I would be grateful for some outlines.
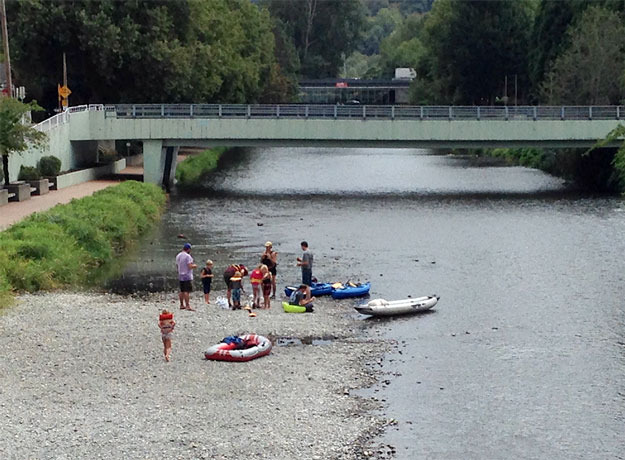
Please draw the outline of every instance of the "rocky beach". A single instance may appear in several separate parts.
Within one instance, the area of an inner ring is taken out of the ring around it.
[[[176,292],[153,294],[139,297],[94,293],[64,293],[19,296],[15,306],[2,310],[0,325],[0,414],[4,427],[0,450],[7,459],[116,459],[199,458],[222,459],[248,458],[267,459],[356,459],[376,456],[366,444],[387,423],[376,411],[380,406],[375,398],[364,397],[355,390],[370,386],[379,376],[379,361],[390,345],[377,337],[353,312],[352,302],[338,302],[324,298],[317,301],[313,314],[284,314],[279,300],[273,300],[271,310],[256,310],[257,317],[249,317],[246,311],[221,310],[213,301],[224,292],[213,292],[211,305],[204,305],[199,292],[192,293],[192,304],[197,312],[179,310]],[[202,350],[228,336],[253,332],[271,338],[274,345],[270,355],[245,363],[205,361]],[[162,308],[174,311],[176,323],[171,362],[164,362],[157,318]]]

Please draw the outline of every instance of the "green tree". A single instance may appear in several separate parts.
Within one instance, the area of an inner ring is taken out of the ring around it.
[[[418,80],[414,83],[416,96],[430,98],[416,102],[455,104],[493,104],[498,96],[504,96],[504,80],[506,75],[511,77],[517,74],[521,100],[527,85],[527,47],[534,10],[533,0],[521,0],[514,2],[468,1],[440,0],[435,3],[425,22],[422,37],[425,52],[417,68]]]
[[[602,7],[613,11],[622,13],[625,9],[625,3],[620,0],[595,0],[591,2],[587,0],[561,0],[556,2],[551,0],[541,0],[538,5],[533,26],[533,32],[530,37],[529,72],[532,88],[532,97],[538,98],[541,85],[546,78],[556,59],[570,44],[567,40],[571,37],[566,33],[573,23],[577,22],[589,6]]]
[[[16,81],[27,82],[28,91],[49,109],[57,105],[56,86],[62,79],[62,52],[67,53],[68,85],[72,91],[70,102],[74,105],[83,103],[212,102],[255,102],[270,82],[274,64],[272,22],[268,12],[245,0],[137,0],[120,2],[116,0],[75,0],[71,2],[52,2],[45,0],[17,0],[7,5]]]
[[[551,104],[601,105],[619,104],[625,94],[623,90],[623,70],[625,66],[625,25],[619,13],[604,8],[592,6],[586,9],[577,22],[571,25],[567,31],[565,40],[568,45],[555,60],[540,88],[541,100]]]
[[[5,184],[9,184],[9,155],[25,151],[29,147],[29,143],[40,144],[46,137],[45,133],[38,131],[28,124],[24,123],[24,116],[30,112],[41,109],[35,101],[25,104],[15,99],[6,97],[0,97],[0,154],[2,157],[2,168]]]
[[[313,78],[333,77],[337,75],[343,62],[344,56],[348,56],[356,49],[358,41],[365,26],[365,9],[360,0],[268,0],[267,4],[272,16],[279,18],[284,24],[298,52],[301,68],[301,73],[304,77]]]
[[[384,8],[379,10],[375,16],[367,18],[367,27],[365,31],[358,47],[358,51],[369,56],[380,53],[380,43],[388,36],[402,23],[403,19],[401,12],[396,8]]]
[[[416,68],[423,57],[425,53],[425,49],[420,39],[420,35],[423,28],[423,15],[412,14],[404,19],[400,25],[386,38],[382,42],[380,46],[380,58],[376,77],[392,78],[394,75],[394,69],[400,67],[405,67]]]
[[[537,88],[544,79],[546,67],[551,63],[560,52],[563,46],[563,38],[566,30],[576,15],[581,2],[574,0],[564,0],[557,2],[542,0],[539,5],[535,18],[532,35],[530,37],[529,65],[528,66],[531,83],[535,94]]]

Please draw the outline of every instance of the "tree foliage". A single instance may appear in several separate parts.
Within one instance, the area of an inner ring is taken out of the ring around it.
[[[625,4],[622,0],[594,0],[590,2],[586,0],[563,0],[557,1],[541,0],[538,6],[530,39],[529,56],[529,70],[532,95],[538,99],[541,84],[544,82],[556,59],[570,44],[569,40],[570,36],[567,32],[572,24],[577,23],[588,7],[602,7],[615,12],[624,12]]]
[[[298,52],[302,76],[310,78],[320,78],[333,77],[337,75],[345,57],[350,55],[356,48],[360,37],[365,27],[365,13],[364,8],[360,0],[268,0],[268,7],[272,15],[282,21]]]
[[[419,102],[458,104],[493,104],[498,96],[503,96],[507,88],[503,87],[505,77],[517,75],[520,89],[524,87],[527,73],[527,46],[533,14],[533,1],[521,0],[514,2],[487,2],[440,0],[435,3],[425,22],[422,41],[426,51],[417,69],[418,80],[415,84],[415,94]]]
[[[30,124],[24,123],[24,116],[32,111],[41,110],[35,101],[25,104],[15,99],[6,97],[0,97],[0,153],[2,160],[4,181],[5,185],[9,183],[8,156],[14,153],[19,153],[25,151],[31,143],[37,144],[42,142],[46,137],[45,133],[39,131],[33,128]]]
[[[122,2],[114,0],[55,2],[44,0],[18,0],[7,4],[14,70],[17,80],[27,84],[30,93],[49,109],[57,105],[56,86],[62,79],[62,52],[67,54],[68,84],[72,91],[70,102],[74,105],[84,103],[155,102],[253,102],[259,99],[276,76],[272,22],[267,12],[245,0],[135,0]]]
[[[541,86],[541,101],[554,104],[599,105],[618,104],[623,96],[622,74],[625,63],[625,26],[621,17],[618,13],[599,7],[589,7],[582,15],[580,19],[568,28],[566,41],[568,45],[556,59]]]
[[[423,28],[423,16],[414,14],[405,18],[397,28],[387,37],[382,42],[380,46],[380,59],[376,71],[378,77],[392,78],[394,74],[394,69],[400,67],[405,67],[416,68],[423,57],[426,51],[419,37]]]
[[[384,8],[379,10],[376,16],[368,17],[366,21],[366,29],[360,42],[358,49],[361,53],[369,56],[380,53],[380,43],[393,32],[404,21],[401,12],[396,8]]]

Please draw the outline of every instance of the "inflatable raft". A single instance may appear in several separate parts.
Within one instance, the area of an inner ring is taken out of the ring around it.
[[[221,343],[209,347],[204,353],[206,359],[211,360],[232,361],[239,362],[252,360],[269,354],[272,348],[272,344],[270,340],[262,336],[254,334],[249,334],[239,337],[234,336],[225,338]]]
[[[355,309],[362,314],[377,316],[388,316],[399,315],[422,312],[433,308],[441,297],[434,295],[416,298],[412,298],[393,301],[389,301],[382,299],[376,299],[371,301],[364,305],[356,306]]]
[[[333,285],[334,289],[332,292],[332,297],[335,299],[340,299],[363,296],[368,294],[370,289],[370,281],[365,283],[360,283],[356,284],[352,283],[347,283],[338,287],[335,285]]]
[[[331,283],[314,283],[314,281],[311,285],[311,295],[316,296],[327,295],[332,293],[333,288]],[[286,286],[284,291],[286,296],[289,297],[294,291],[299,288],[296,286]]]

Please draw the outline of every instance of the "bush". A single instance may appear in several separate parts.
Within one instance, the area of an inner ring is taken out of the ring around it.
[[[60,159],[51,155],[42,157],[39,161],[37,167],[42,176],[47,177],[57,176],[60,173],[62,164]]]
[[[18,176],[18,180],[23,181],[40,180],[41,176],[37,168],[29,166],[22,165],[19,172]]]
[[[219,147],[213,149],[207,150],[197,155],[191,156],[176,166],[176,177],[179,187],[191,187],[198,186],[201,181],[206,175],[217,167],[220,157],[227,149],[223,147]]]
[[[128,181],[116,186],[105,189],[85,198],[74,200],[69,204],[57,206],[45,212],[34,214],[0,234],[0,302],[14,291],[36,291],[88,284],[98,271],[116,259],[158,220],[166,200],[164,193],[157,186],[133,181]]]

